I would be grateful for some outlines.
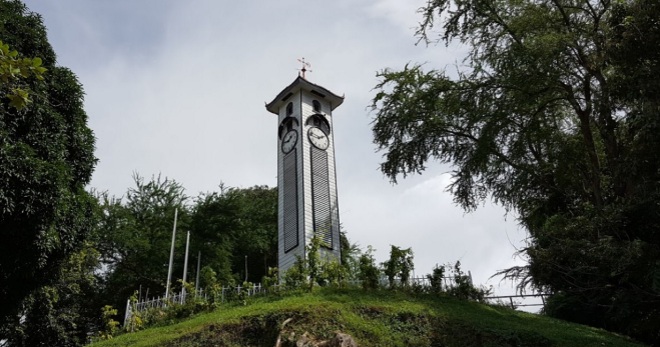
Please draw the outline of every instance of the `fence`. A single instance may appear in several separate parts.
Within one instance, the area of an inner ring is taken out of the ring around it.
[[[431,280],[427,277],[418,277],[414,278],[411,278],[409,284],[412,286],[427,287],[431,287]],[[455,286],[457,276],[447,276],[442,277],[441,288],[450,288]],[[472,276],[470,271],[467,271],[467,274],[463,276],[467,278],[470,284],[472,284]]]
[[[203,298],[203,300],[209,300],[209,294],[201,289],[193,293],[185,293],[185,291],[176,293],[168,298],[162,297],[140,301],[132,304],[130,299],[127,300],[124,322],[124,327],[128,324],[134,311],[140,312],[153,308],[165,308],[169,305],[179,304],[183,304],[190,298]],[[533,294],[528,295],[489,296],[484,298],[488,302],[494,304],[502,304],[509,306],[513,309],[517,309],[521,307],[545,306],[545,299],[549,294]],[[228,295],[235,293],[239,295],[245,290],[244,294],[248,296],[252,296],[266,293],[266,289],[260,284],[255,284],[245,288],[241,286],[231,287],[222,287],[220,293],[220,302],[224,303],[227,299]],[[429,278],[425,277],[410,278],[407,285],[425,288],[431,287],[431,282]],[[454,287],[457,279],[453,276],[442,277],[441,288],[446,289]],[[520,301],[513,301],[516,299],[537,298],[541,298],[542,303],[536,303],[526,304]],[[386,277],[381,277],[379,282],[381,287],[389,287],[389,282]],[[351,286],[361,286],[361,281],[356,280],[347,282]],[[470,272],[468,271],[466,277],[472,285],[472,277]],[[399,285],[402,284],[397,280],[394,284]],[[218,301],[216,296],[213,301]]]
[[[159,297],[136,302],[132,304],[130,299],[127,300],[124,322],[124,327],[129,323],[134,311],[140,312],[154,308],[165,308],[169,305],[181,304],[185,304],[188,299],[192,298],[196,299],[201,298],[205,301],[209,299],[209,294],[200,288],[198,291],[191,293],[187,293],[184,291],[174,294],[168,298],[164,297]],[[236,295],[240,295],[244,289],[247,296],[252,296],[266,292],[265,288],[260,284],[255,284],[246,288],[241,286],[231,287],[222,287],[220,291],[220,302],[225,302],[227,296],[236,292]]]
[[[517,295],[493,296],[489,296],[484,298],[488,303],[504,305],[514,309],[529,307],[544,307],[546,303],[545,302],[545,298],[549,296],[549,294],[539,293],[541,294]],[[542,302],[530,303],[525,303],[524,300],[529,298],[540,298]],[[521,299],[524,301],[514,301],[514,299]]]

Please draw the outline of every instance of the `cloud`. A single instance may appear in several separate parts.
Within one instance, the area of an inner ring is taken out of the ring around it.
[[[394,0],[378,0],[373,2],[367,11],[369,14],[375,18],[382,18],[392,23],[398,27],[407,35],[412,36],[419,26],[420,17],[417,11],[427,3],[421,0],[402,1]]]
[[[382,157],[372,143],[370,103],[377,81],[376,72],[384,68],[400,69],[408,62],[428,62],[427,68],[445,68],[464,57],[464,46],[415,46],[414,28],[420,18],[416,11],[423,1],[371,0],[357,3],[351,0],[319,3],[293,0],[275,2],[177,1],[117,1],[104,3],[79,0],[43,1],[27,0],[28,6],[42,14],[49,30],[49,37],[62,63],[77,73],[86,91],[86,110],[97,139],[97,155],[100,159],[91,185],[119,196],[132,186],[133,171],[148,177],[159,172],[182,183],[190,195],[215,190],[221,181],[229,186],[276,185],[276,117],[265,110],[264,105],[296,77],[297,58],[304,57],[313,64],[309,79],[347,98],[334,114],[340,218],[350,240],[363,246],[374,245],[379,262],[387,259],[390,245],[414,248],[418,276],[430,272],[434,264],[461,260],[478,282],[484,281],[497,270],[518,262],[511,258],[518,241],[525,237],[511,215],[505,222],[503,210],[489,204],[468,215],[454,204],[451,196],[445,189],[450,181],[446,166],[431,164],[423,174],[400,180],[395,186],[378,170]]]

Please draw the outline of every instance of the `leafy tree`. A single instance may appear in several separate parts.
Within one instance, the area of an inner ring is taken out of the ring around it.
[[[241,283],[245,277],[245,260],[248,259],[249,278],[258,281],[267,273],[268,266],[274,266],[277,258],[277,193],[275,189],[260,186],[244,189],[221,187],[220,191],[200,196],[194,204],[189,205],[184,189],[178,182],[158,176],[148,181],[135,174],[135,187],[129,189],[124,198],[115,198],[101,193],[102,216],[96,231],[101,235],[98,247],[107,271],[104,281],[104,295],[122,316],[126,300],[136,290],[141,289],[140,296],[161,296],[165,290],[175,208],[178,209],[177,234],[175,242],[175,257],[173,270],[172,287],[179,287],[177,280],[182,272],[185,253],[186,231],[191,230],[189,264],[194,264],[195,255],[201,252],[201,260],[203,264],[202,287],[215,292],[223,285]],[[188,279],[195,279],[195,266],[188,266]]]
[[[430,281],[431,292],[437,294],[442,292],[444,283],[445,275],[445,266],[440,266],[436,265],[433,269],[432,274],[428,274],[426,278]]]
[[[0,327],[15,321],[21,310],[30,304],[23,301],[29,296],[41,287],[57,283],[60,265],[81,248],[84,240],[93,226],[94,200],[83,188],[89,183],[96,160],[93,154],[95,137],[87,125],[87,117],[83,108],[83,91],[74,74],[68,69],[55,65],[55,54],[47,40],[46,31],[39,16],[30,12],[20,1],[2,0],[0,4],[0,36],[3,42],[0,63],[1,75],[0,95],[4,96],[0,102],[0,206],[0,278],[0,296],[3,300],[0,310]],[[21,101],[11,97],[12,93],[17,93]],[[20,56],[41,58],[26,60]],[[29,90],[31,97],[23,95]]]
[[[318,285],[323,286],[333,285],[338,287],[344,285],[347,277],[348,268],[344,267],[338,260],[323,252],[321,248],[323,239],[315,235],[305,248],[306,253],[304,258],[296,255],[296,261],[292,267],[284,274],[283,279],[285,286],[290,289],[304,289],[312,293],[314,287]]]
[[[241,272],[241,281],[246,278],[251,282],[257,282],[268,273],[268,268],[277,266],[277,188],[270,188],[266,186],[255,186],[248,188],[238,188],[233,190],[231,194],[235,194],[239,202],[240,211],[237,217],[239,228],[236,233],[233,255],[234,272]],[[245,255],[247,257],[248,275],[245,274]]]
[[[82,346],[87,342],[88,332],[96,331],[100,321],[97,297],[100,287],[95,273],[98,269],[99,253],[93,248],[91,243],[87,243],[83,249],[71,255],[62,265],[58,273],[52,276],[57,279],[54,283],[41,287],[34,291],[24,300],[20,317],[15,317],[16,321],[12,322],[5,327],[5,335],[9,346],[35,346],[39,345],[58,346]]]
[[[287,270],[283,277],[284,286],[290,290],[296,290],[307,289],[311,288],[309,284],[309,276],[307,262],[301,257],[297,255],[296,260],[293,266]]]
[[[309,289],[310,293],[312,291],[314,286],[318,283],[319,278],[323,276],[321,274],[323,261],[320,250],[322,240],[318,235],[314,235],[306,247],[306,260]]]
[[[428,44],[436,39],[434,29],[441,27],[440,39],[447,44],[456,40],[470,48],[462,69],[454,79],[442,70],[425,70],[419,65],[408,65],[401,71],[382,70],[373,105],[376,115],[373,127],[375,144],[387,153],[380,169],[395,182],[398,176],[422,172],[430,159],[453,164],[453,182],[449,188],[457,203],[470,212],[488,197],[519,214],[520,222],[530,231],[529,245],[524,249],[529,265],[511,269],[504,274],[522,278],[521,287],[529,285],[554,294],[557,299],[570,298],[570,305],[550,305],[549,314],[630,334],[646,341],[659,341],[657,323],[660,319],[660,293],[656,284],[660,271],[660,175],[658,82],[660,31],[660,6],[653,0],[616,1],[566,0],[511,1],[433,0],[422,9],[423,18],[417,36]]]
[[[116,335],[119,330],[120,323],[113,318],[118,314],[118,310],[109,305],[105,305],[101,310],[101,314],[103,323],[102,329],[98,331],[97,336],[97,340],[107,340],[112,339]]]
[[[222,283],[235,282],[232,267],[232,252],[234,241],[232,231],[237,229],[238,222],[235,217],[238,213],[238,205],[235,200],[228,197],[227,188],[221,186],[220,191],[202,195],[195,204],[191,218],[193,249],[202,254],[204,266],[214,271],[216,278]]]
[[[277,189],[264,186],[256,186],[248,188],[229,188],[221,186],[220,191],[202,195],[195,204],[191,219],[191,248],[194,252],[201,251],[203,263],[217,272],[218,280],[224,283],[235,282],[241,283],[246,279],[255,283],[268,274],[268,268],[277,266]],[[246,277],[246,261],[248,273]]]
[[[344,231],[340,231],[340,251],[341,249],[340,258],[340,264],[343,269],[342,271],[346,273],[346,280],[358,280],[357,276],[359,272],[359,265],[360,249],[359,245],[355,243],[351,243]]]
[[[1,86],[10,102],[8,105],[16,109],[20,110],[30,103],[29,92],[26,88],[22,80],[28,78],[32,77],[43,81],[43,74],[47,69],[41,66],[42,62],[41,58],[20,58],[18,52],[10,49],[9,45],[0,41],[0,78]]]
[[[491,293],[490,289],[482,288],[484,287],[478,288],[473,285],[471,277],[469,274],[465,274],[462,270],[460,261],[457,261],[453,267],[449,267],[449,273],[453,283],[446,291],[448,295],[464,300],[469,300],[481,302],[485,302],[484,298]]]
[[[361,280],[362,286],[365,289],[377,289],[379,285],[380,279],[380,269],[376,266],[375,259],[373,255],[374,251],[372,247],[368,245],[367,251],[361,254],[358,259],[359,267],[359,272],[358,279]]]
[[[411,248],[406,249],[402,249],[391,244],[390,258],[386,261],[382,263],[383,271],[388,278],[390,288],[396,288],[396,279],[398,279],[401,286],[408,286],[409,282],[410,273],[414,268],[413,253]]]
[[[157,176],[148,181],[136,174],[134,177],[135,187],[128,190],[125,199],[110,198],[105,194],[101,196],[102,218],[97,231],[101,238],[98,246],[107,271],[105,282],[105,297],[112,306],[117,307],[121,316],[127,300],[136,290],[142,289],[141,295],[146,295],[148,291],[151,296],[161,295],[165,293],[172,232],[175,210],[178,209],[177,234],[175,246],[176,266],[172,271],[178,275],[182,269],[185,244],[185,232],[188,222],[189,214],[183,187],[175,181]],[[177,283],[174,276],[172,284]]]

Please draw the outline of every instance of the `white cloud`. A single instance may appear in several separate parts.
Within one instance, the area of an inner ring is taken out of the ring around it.
[[[105,3],[70,0],[47,2],[28,0],[27,5],[42,14],[49,29],[49,37],[62,63],[78,74],[86,90],[86,109],[97,138],[97,153],[100,160],[91,185],[121,196],[132,183],[131,175],[135,170],[144,176],[160,173],[181,182],[191,195],[216,189],[221,180],[230,186],[274,185],[276,181],[276,119],[263,106],[296,77],[297,58],[304,56],[313,66],[309,79],[347,97],[343,105],[334,111],[340,212],[341,222],[352,241],[376,247],[379,262],[387,258],[390,244],[414,249],[418,276],[430,272],[434,264],[461,260],[478,282],[483,282],[497,270],[515,264],[512,247],[525,237],[511,218],[504,222],[502,210],[489,204],[475,213],[465,214],[445,190],[450,180],[446,167],[432,164],[422,176],[412,176],[393,186],[377,169],[382,159],[372,143],[369,106],[378,70],[387,67],[398,69],[409,61],[430,62],[427,66],[441,68],[460,60],[465,48],[415,45],[414,28],[419,20],[416,11],[422,1],[376,0],[356,3],[351,0],[317,3],[295,0],[274,2],[170,1],[131,2],[127,0]]]
[[[406,35],[413,35],[417,29],[421,18],[420,17],[418,11],[421,7],[425,5],[427,1],[421,0],[411,0],[407,1],[393,0],[377,0],[368,8],[368,12],[375,18],[382,18],[391,22],[405,32]]]

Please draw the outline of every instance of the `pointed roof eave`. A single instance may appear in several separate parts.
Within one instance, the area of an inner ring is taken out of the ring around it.
[[[270,113],[278,114],[282,104],[286,102],[292,94],[302,89],[312,93],[329,102],[331,106],[331,111],[343,103],[345,97],[336,95],[327,89],[318,85],[314,84],[299,76],[292,82],[292,83],[281,91],[270,103],[266,104],[266,108]]]

